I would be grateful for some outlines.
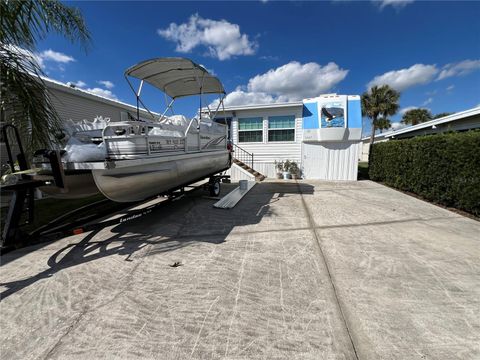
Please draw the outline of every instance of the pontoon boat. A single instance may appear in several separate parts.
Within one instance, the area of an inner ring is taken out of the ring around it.
[[[213,121],[223,103],[225,92],[221,82],[201,66],[186,58],[157,58],[140,63],[126,70],[125,77],[135,94],[137,102],[137,110],[136,119],[129,121],[108,121],[99,129],[80,129],[72,133],[68,144],[76,144],[62,152],[61,161],[63,168],[65,188],[45,187],[41,189],[53,196],[65,198],[87,196],[99,190],[109,199],[119,202],[131,202],[141,200],[176,189],[227,170],[231,165],[231,156],[227,144],[227,126]],[[143,86],[145,82],[159,89],[171,98],[164,112],[157,117],[147,109],[140,97]],[[200,95],[200,108],[196,116],[189,120],[182,116],[166,116],[167,111],[171,110],[176,98]],[[42,180],[51,175],[51,163],[46,160],[45,153],[39,153],[35,160],[35,166],[43,168],[35,177]],[[206,94],[219,94],[220,100],[215,110],[202,113],[202,97]],[[139,109],[140,103],[152,116],[151,122],[140,119]],[[132,84],[132,77],[141,80],[137,91]],[[85,149],[86,159],[76,156]]]

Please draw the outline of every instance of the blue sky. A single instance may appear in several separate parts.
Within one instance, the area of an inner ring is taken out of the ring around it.
[[[480,2],[388,0],[375,2],[339,1],[308,2],[292,1],[202,2],[66,2],[81,9],[91,33],[93,41],[88,53],[57,36],[51,36],[38,44],[37,52],[49,77],[65,82],[74,82],[79,86],[99,94],[133,104],[134,97],[123,77],[124,70],[135,63],[154,57],[185,56],[213,71],[223,82],[228,93],[227,104],[290,101],[316,96],[321,93],[362,94],[369,85],[387,83],[401,91],[400,105],[403,110],[413,107],[427,107],[434,113],[460,111],[480,105]],[[163,110],[164,95],[147,88],[145,102],[155,111]],[[175,111],[192,115],[197,101],[180,101]],[[402,118],[400,113],[391,118],[397,122]]]

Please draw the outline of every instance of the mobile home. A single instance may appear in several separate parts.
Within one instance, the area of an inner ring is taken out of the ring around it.
[[[296,102],[226,107],[224,115],[219,115],[218,120],[229,124],[229,136],[234,146],[234,158],[244,152],[251,155],[253,169],[270,178],[276,177],[275,162],[288,160],[297,162],[302,171],[302,177],[306,179],[339,180],[356,180],[362,128],[360,97],[356,95],[347,95],[328,94]],[[251,174],[234,164],[231,171],[232,179],[250,178]]]

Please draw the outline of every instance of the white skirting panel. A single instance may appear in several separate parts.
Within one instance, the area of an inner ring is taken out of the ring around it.
[[[326,142],[324,143],[303,143],[302,150],[302,165],[305,179],[338,180],[357,180],[359,148],[359,142]]]
[[[255,176],[246,171],[237,165],[236,164],[232,164],[231,168],[226,172],[226,174],[231,176],[231,180],[237,182],[235,181],[244,180],[255,181]]]
[[[266,162],[262,162],[254,161],[253,167],[254,169],[255,170],[269,178],[275,178],[276,174],[275,167],[274,163]]]

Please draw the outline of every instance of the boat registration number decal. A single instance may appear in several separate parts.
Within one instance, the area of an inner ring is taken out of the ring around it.
[[[151,151],[166,150],[176,149],[181,147],[182,149],[184,146],[184,139],[163,139],[165,140],[155,141],[151,141],[149,142],[149,146]]]

